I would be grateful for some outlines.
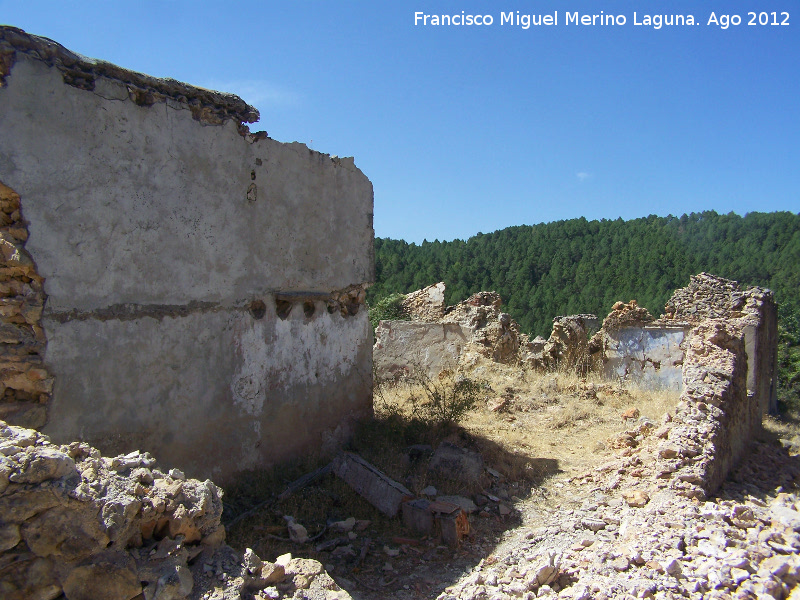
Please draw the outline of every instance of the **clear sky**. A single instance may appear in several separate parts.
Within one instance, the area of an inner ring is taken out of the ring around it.
[[[719,212],[800,211],[800,2],[793,0],[614,1],[610,0],[397,1],[297,0],[238,2],[193,0],[69,2],[0,0],[0,22],[51,38],[74,51],[153,75],[236,93],[261,111],[261,121],[250,129],[264,129],[278,141],[300,141],[321,152],[352,157],[375,185],[375,235],[416,242],[462,238],[510,226],[574,218],[609,219],[686,213],[712,209]],[[415,13],[460,15],[491,15],[492,25],[415,25]],[[503,12],[558,16],[558,25],[524,27],[501,22]],[[623,26],[566,24],[566,16],[601,13],[626,18]],[[647,26],[645,14],[691,14],[699,25]],[[755,9],[755,21],[788,21],[788,25],[747,25]],[[724,28],[724,15],[739,15],[742,23]],[[720,24],[707,24],[713,11]]]

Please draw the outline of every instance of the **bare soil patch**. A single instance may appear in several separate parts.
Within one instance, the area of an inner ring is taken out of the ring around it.
[[[541,374],[525,369],[487,362],[472,371],[469,378],[482,384],[478,402],[458,424],[433,425],[419,418],[419,405],[426,403],[425,392],[417,383],[402,383],[376,388],[375,419],[361,425],[350,448],[418,496],[434,487],[437,495],[460,495],[474,502],[478,509],[470,515],[471,533],[457,548],[450,548],[433,537],[416,537],[403,526],[400,518],[385,517],[334,475],[327,474],[280,501],[278,497],[291,481],[324,465],[321,461],[286,465],[270,472],[256,472],[227,491],[225,517],[229,521],[248,510],[248,515],[229,527],[228,543],[240,550],[250,547],[267,561],[287,552],[320,561],[339,584],[356,598],[434,598],[482,560],[490,556],[515,528],[530,521],[537,508],[556,507],[569,500],[563,497],[566,480],[599,464],[613,453],[614,438],[646,418],[655,423],[677,403],[678,393],[640,389],[630,384],[561,373]],[[428,472],[426,447],[435,450],[443,441],[480,454],[486,468],[478,480],[452,479]],[[310,539],[301,544],[289,538],[286,516],[304,526]],[[337,531],[337,523],[352,517],[357,521],[351,531]]]

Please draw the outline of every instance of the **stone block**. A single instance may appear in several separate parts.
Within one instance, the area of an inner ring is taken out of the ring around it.
[[[434,515],[430,509],[431,501],[424,499],[416,499],[402,503],[402,519],[405,526],[416,534],[421,535],[431,535],[434,529]]]
[[[390,517],[397,516],[402,502],[414,497],[412,493],[402,485],[388,477],[375,467],[357,455],[349,452],[342,452],[333,461],[333,472],[380,511]]]

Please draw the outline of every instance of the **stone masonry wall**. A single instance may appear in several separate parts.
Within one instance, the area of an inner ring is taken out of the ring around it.
[[[444,299],[445,289],[445,285],[443,281],[410,293],[403,300],[401,304],[405,312],[409,314],[412,320],[426,322],[438,322],[442,320],[444,316],[446,307]]]
[[[54,381],[43,362],[43,357],[46,341],[41,321],[45,298],[42,278],[37,271],[35,263],[24,247],[28,237],[27,227],[22,215],[19,195],[0,182],[0,333],[0,418],[29,427],[41,427],[46,423],[47,409]]]
[[[12,422],[40,427],[58,443],[79,438],[112,455],[142,449],[192,475],[224,482],[239,472],[290,458],[309,449],[331,450],[348,435],[353,420],[371,412],[371,335],[363,294],[374,276],[371,184],[350,158],[330,157],[298,143],[283,144],[247,127],[259,113],[237,97],[136,73],[76,55],[52,41],[0,26],[0,179],[4,265],[0,273],[3,366],[0,375],[5,390],[0,413]]]
[[[667,326],[678,324],[690,327],[695,326],[707,318],[722,319],[736,327],[744,342],[748,363],[747,388],[764,415],[777,413],[777,382],[776,377],[777,355],[777,309],[772,291],[757,286],[743,290],[737,282],[705,273],[691,276],[689,285],[676,291],[666,305],[659,323]]]
[[[660,457],[664,462],[664,472],[676,471],[672,484],[688,496],[702,491],[701,497],[717,490],[731,470],[735,466],[761,426],[761,416],[758,404],[746,392],[747,359],[740,331],[721,320],[710,319],[703,322],[692,330],[683,365],[684,390],[664,443],[660,450]]]

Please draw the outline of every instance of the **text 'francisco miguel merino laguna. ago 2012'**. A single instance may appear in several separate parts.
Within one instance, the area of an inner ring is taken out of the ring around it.
[[[630,23],[637,26],[647,26],[658,30],[665,26],[691,26],[704,24],[724,29],[744,23],[748,25],[789,25],[789,12],[749,13],[745,16],[710,13],[707,18],[700,19],[688,14],[641,14],[634,12],[631,21],[625,14],[606,14],[602,11],[598,14],[583,14],[566,11],[559,15],[558,10],[550,14],[522,14],[518,11],[501,12],[496,20],[490,13],[485,15],[460,13],[436,15],[414,12],[414,26],[492,26],[497,22],[502,26],[510,26],[528,30],[531,26],[556,26],[560,24],[568,26],[624,26]]]

